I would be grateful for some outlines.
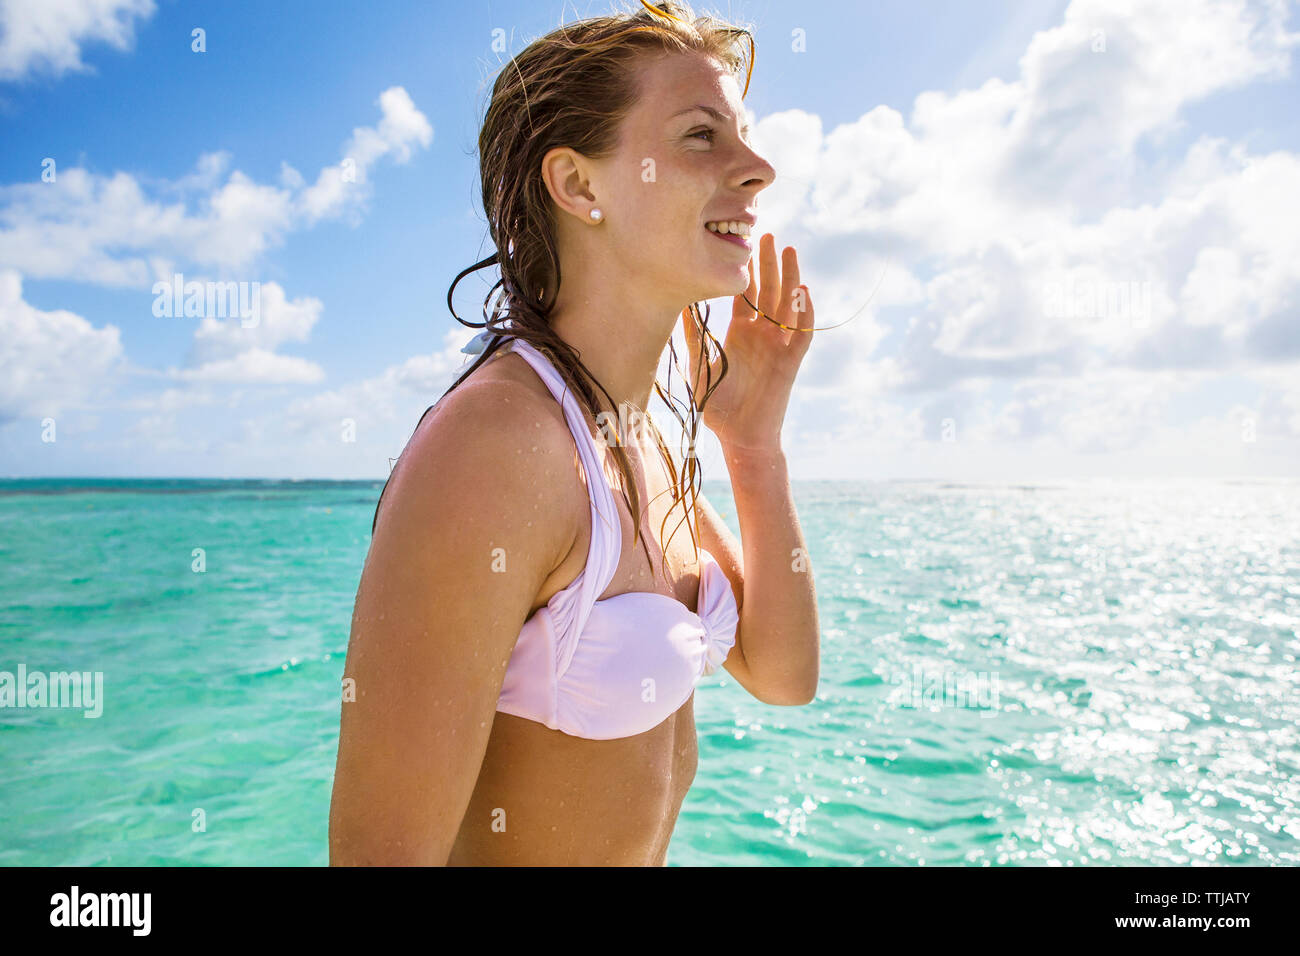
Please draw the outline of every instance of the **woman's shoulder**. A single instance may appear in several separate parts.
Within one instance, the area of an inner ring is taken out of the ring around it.
[[[570,554],[587,507],[584,489],[575,477],[572,465],[574,445],[562,418],[558,424],[527,383],[499,372],[469,379],[454,389],[419,423],[392,471],[376,519],[377,538],[399,564],[430,551],[428,530],[455,526],[455,535],[441,537],[433,553],[475,550],[476,535],[497,542],[512,542],[511,551],[528,553],[546,576]]]
[[[439,474],[479,486],[484,500],[497,498],[493,491],[518,490],[522,485],[547,501],[550,514],[583,515],[586,508],[585,488],[574,481],[576,448],[561,407],[531,367],[518,354],[506,353],[484,363],[441,399],[416,427],[393,473],[405,467],[426,474]]]
[[[440,417],[471,426],[471,430],[490,427],[503,428],[518,426],[540,433],[537,438],[556,440],[568,432],[562,409],[537,374],[521,356],[505,350],[494,355],[464,378],[440,400],[429,417]]]

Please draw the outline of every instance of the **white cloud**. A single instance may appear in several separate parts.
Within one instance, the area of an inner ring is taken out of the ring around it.
[[[1006,128],[1011,140],[1003,162],[1002,185],[1057,204],[1063,199],[1081,204],[1096,200],[1096,193],[1133,169],[1135,144],[1145,135],[1170,131],[1182,107],[1216,93],[1259,80],[1286,76],[1291,49],[1300,39],[1284,29],[1289,10],[1283,1],[1262,3],[1158,0],[1135,4],[1120,0],[1074,0],[1059,27],[1037,33],[1020,62],[1023,91]]]
[[[156,8],[152,0],[0,0],[0,80],[15,80],[38,71],[54,75],[87,69],[81,57],[83,47],[96,42],[103,42],[119,50],[128,50],[132,44],[136,20],[149,18]]]
[[[276,281],[259,284],[258,323],[246,328],[239,317],[224,318],[204,317],[195,333],[194,360],[197,365],[232,356],[254,348],[271,350],[287,342],[306,342],[323,309],[323,303],[314,296],[288,300],[282,287]]]
[[[1292,227],[1300,210],[1300,159],[1284,151],[1258,157],[1218,139],[1203,137],[1152,195],[1136,196],[1137,142],[1175,127],[1182,107],[1219,91],[1286,75],[1299,34],[1285,32],[1286,7],[1279,3],[1118,3],[1111,0],[1074,0],[1060,26],[1036,34],[1022,59],[1017,81],[990,80],[975,91],[922,93],[909,120],[883,106],[823,135],[817,119],[794,110],[762,119],[755,136],[778,168],[778,182],[761,197],[762,229],[783,232],[818,273],[810,276],[820,324],[834,324],[865,298],[863,270],[842,250],[855,249],[933,266],[917,309],[904,322],[898,352],[869,373],[907,389],[938,389],[969,378],[1020,379],[1042,373],[1078,375],[1111,365],[1229,368],[1300,356],[1300,233]],[[848,344],[844,329],[822,333],[806,364],[820,390],[832,383],[853,394],[874,343],[886,343],[878,318],[869,333]],[[851,363],[843,357],[850,344],[870,346]],[[787,165],[794,170],[793,184],[779,175]]]
[[[370,478],[386,474],[390,461],[399,456],[424,411],[438,400],[470,358],[458,351],[474,334],[469,330],[458,327],[448,330],[438,350],[414,355],[391,365],[375,375],[284,403],[269,404],[261,400],[243,402],[238,391],[229,396],[229,411],[222,411],[226,423],[235,426],[194,445],[189,443],[197,429],[177,423],[173,415],[161,415],[141,422],[140,435],[150,449],[160,446],[187,450],[187,465],[201,474],[219,473]],[[184,402],[175,396],[172,405]]]
[[[337,215],[346,206],[357,186],[365,183],[369,168],[381,157],[391,154],[398,164],[409,162],[414,144],[426,147],[432,142],[433,131],[425,116],[415,107],[408,93],[401,87],[391,87],[383,92],[376,101],[383,115],[377,128],[363,127],[355,129],[343,152],[344,157],[340,164],[322,169],[315,184],[301,191],[297,197],[298,211],[309,224],[322,218]],[[302,179],[295,171],[288,168],[285,175]]]
[[[193,172],[177,180],[144,186],[132,175],[120,171],[105,177],[77,167],[56,167],[55,181],[22,183],[0,187],[0,263],[35,278],[59,278],[105,285],[146,287],[158,279],[168,279],[181,263],[241,278],[267,250],[279,244],[290,231],[309,227],[325,217],[338,217],[360,209],[369,193],[368,171],[380,157],[391,154],[396,162],[407,162],[415,145],[428,146],[433,130],[402,87],[392,87],[378,97],[382,115],[378,127],[355,129],[345,149],[345,160],[353,158],[356,182],[345,182],[341,166],[325,167],[315,185],[306,186],[300,174],[284,164],[278,185],[259,184],[237,169],[227,172],[230,156],[221,152],[201,154]]]
[[[285,415],[287,427],[294,433],[335,437],[344,418],[356,421],[359,435],[371,441],[377,437],[395,456],[412,432],[420,414],[437,401],[472,357],[459,352],[474,334],[458,326],[444,333],[443,343],[437,351],[415,355],[388,367],[377,375],[295,401],[289,407]]]
[[[402,87],[391,87],[378,97],[381,116],[377,126],[354,129],[343,150],[357,180],[324,187],[343,166],[324,169],[316,186],[309,186],[289,164],[282,164],[279,184],[260,184],[230,166],[231,156],[223,150],[201,154],[192,172],[173,181],[144,181],[122,171],[103,177],[80,168],[59,168],[52,182],[21,183],[0,188],[0,266],[9,266],[15,284],[21,271],[38,278],[70,279],[102,285],[150,288],[155,280],[170,281],[183,264],[214,270],[226,280],[257,281],[245,273],[290,231],[359,209],[369,192],[368,173],[383,156],[407,163],[416,147],[430,144],[433,129]],[[198,325],[186,364],[162,373],[201,395],[212,385],[310,385],[324,381],[322,366],[306,358],[278,353],[281,345],[306,342],[324,307],[317,298],[288,299],[278,282],[261,282],[259,322],[247,328],[239,318],[204,317]],[[115,328],[98,332],[70,313],[45,313],[39,321],[12,303],[4,318],[19,330],[5,357],[15,370],[5,380],[3,415],[12,416],[15,409],[50,408],[55,401],[75,401],[98,376],[99,364],[122,355]],[[185,404],[174,401],[150,420],[145,432],[154,433]],[[35,362],[27,353],[55,349],[66,364]],[[112,332],[112,348],[100,339]]]
[[[267,282],[259,285],[256,324],[245,327],[243,318],[236,316],[224,318],[204,316],[195,332],[189,367],[171,370],[171,374],[178,379],[191,382],[257,384],[311,384],[323,381],[324,371],[315,363],[301,358],[276,354],[273,350],[287,342],[305,343],[324,306],[319,299],[308,297],[288,300],[279,283]]]
[[[98,329],[85,319],[66,310],[42,311],[23,300],[21,275],[14,270],[0,270],[0,423],[24,416],[55,415],[63,409],[80,405],[93,396],[98,388],[107,382],[123,360],[119,330],[111,325]]]
[[[1203,134],[1179,161],[1147,169],[1138,146],[1166,142],[1187,106],[1219,92],[1286,77],[1299,35],[1285,30],[1288,8],[1281,2],[1127,4],[1114,0],[1074,0],[1059,25],[1034,36],[1011,83],[994,77],[976,89],[919,94],[908,119],[884,105],[824,133],[819,118],[794,109],[758,121],[755,140],[779,170],[776,184],[760,196],[761,228],[796,246],[823,325],[839,323],[863,302],[882,258],[931,273],[921,280],[900,267],[893,293],[849,326],[817,334],[796,388],[790,415],[802,461],[831,476],[902,476],[1027,467],[1035,455],[1060,455],[1083,474],[1088,456],[1145,469],[1152,448],[1188,468],[1229,439],[1233,463],[1295,467],[1300,386],[1283,382],[1300,364],[1300,159],[1286,151],[1252,156],[1244,146]],[[1256,379],[1265,388],[1257,400],[1176,428],[1174,403],[1180,394],[1225,373]],[[1244,448],[1238,433],[1248,416],[1260,428],[1260,444]],[[944,418],[958,423],[963,442],[936,441]]]
[[[174,377],[186,381],[209,383],[264,384],[315,384],[324,378],[323,370],[315,363],[298,357],[279,355],[262,348],[253,348],[232,357],[211,361],[197,367],[173,370]]]

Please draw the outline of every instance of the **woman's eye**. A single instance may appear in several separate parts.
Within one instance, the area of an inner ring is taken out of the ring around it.
[[[688,135],[692,138],[697,137],[701,135],[705,135],[709,137],[708,141],[712,142],[712,138],[715,134],[712,129],[704,128]]]

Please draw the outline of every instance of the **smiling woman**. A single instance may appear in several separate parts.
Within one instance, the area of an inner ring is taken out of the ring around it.
[[[776,175],[748,140],[742,101],[752,62],[739,47],[747,31],[670,4],[570,23],[532,43],[500,71],[479,141],[484,208],[498,253],[471,268],[500,265],[502,292],[488,319],[484,353],[421,419],[380,498],[355,607],[344,680],[356,693],[344,702],[330,819],[331,864],[554,864],[661,865],[698,760],[693,701],[697,680],[723,666],[754,697],[769,704],[800,705],[813,699],[819,672],[815,595],[780,444],[781,420],[814,323],[791,247],[779,272],[772,235],[764,235],[756,278],[749,242],[757,195]],[[690,353],[688,449],[695,446],[699,414],[719,439],[731,477],[744,548],[697,491],[697,460],[687,451],[681,473],[652,422],[651,442],[596,427],[603,412],[622,422],[629,407],[642,422],[653,390],[673,406],[656,380],[657,367],[680,317]],[[698,303],[728,293],[738,299],[722,352]],[[691,541],[663,533],[678,506]],[[741,302],[756,300],[768,323]]]

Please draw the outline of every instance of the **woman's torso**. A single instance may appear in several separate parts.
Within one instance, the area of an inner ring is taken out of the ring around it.
[[[662,865],[680,806],[694,778],[698,758],[692,695],[673,715],[649,731],[628,738],[593,740],[571,736],[524,718],[497,711],[476,786],[448,860],[448,865]],[[667,515],[672,500],[668,477],[654,450],[625,446],[647,518],[640,529],[656,568],[652,571],[640,541],[633,545],[633,522],[620,493],[613,495],[621,513],[623,549],[615,575],[599,599],[630,591],[652,591],[673,597],[695,611],[699,588],[698,565],[687,528],[671,533],[682,517],[681,505]],[[583,572],[590,543],[590,504],[575,450],[574,482],[563,502],[578,530],[567,556],[545,582],[529,613],[535,612]],[[544,420],[568,431],[561,408],[539,377],[520,355],[499,353],[472,374],[480,381],[508,379],[527,385]],[[614,457],[599,439],[595,445],[606,458],[607,482],[617,473]],[[672,539],[665,558],[660,528]]]

